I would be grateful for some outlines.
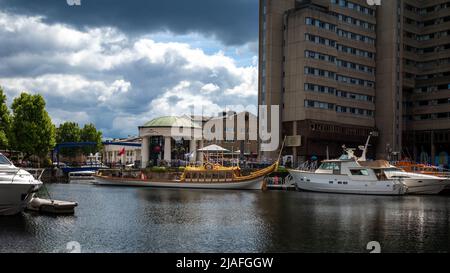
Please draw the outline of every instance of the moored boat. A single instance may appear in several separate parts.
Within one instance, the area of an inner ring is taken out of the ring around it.
[[[446,192],[450,191],[450,170],[442,169],[435,166],[425,164],[417,163],[407,160],[402,160],[404,161],[399,161],[394,163],[395,166],[401,169],[406,172],[411,173],[413,173],[425,175],[430,175],[439,177],[443,179],[446,186],[444,189]]]
[[[420,174],[407,172],[392,165],[387,161],[383,160],[369,161],[366,160],[367,142],[365,147],[361,148],[364,154],[359,158],[354,155],[354,149],[345,149],[346,154],[340,158],[335,160],[324,160],[321,165],[315,172],[295,170],[288,170],[296,181],[298,188],[311,191],[341,193],[362,194],[387,195],[420,194],[437,194],[441,192],[446,188],[450,181],[444,178],[430,175]]]
[[[408,172],[390,164],[386,161],[368,161],[364,162],[358,162],[364,166],[374,168],[379,168],[385,174],[388,179],[398,179],[404,184],[408,187],[407,194],[438,194],[444,190],[450,181],[442,177],[431,175],[424,174],[420,173]]]
[[[42,184],[39,180],[35,179],[30,173],[22,169],[16,167],[2,154],[0,154],[0,215],[13,215],[22,212],[26,207],[35,192],[39,189]]]
[[[91,184],[96,181],[95,180],[94,176],[96,172],[94,171],[79,171],[75,172],[70,172],[68,175],[69,184],[70,183],[87,184]]]
[[[295,180],[298,188],[302,190],[318,192],[353,194],[376,195],[403,195],[407,193],[407,186],[402,183],[400,179],[388,179],[381,169],[370,168],[362,166],[357,162],[355,158],[349,157],[341,157],[340,159],[323,161],[319,168],[315,172],[296,170],[288,170]]]
[[[239,167],[224,167],[223,165],[207,163],[199,167],[193,167],[189,166],[185,168],[182,174],[176,179],[160,179],[156,178],[148,179],[142,172],[136,177],[119,176],[117,177],[105,175],[103,171],[99,171],[95,176],[95,184],[102,185],[125,186],[153,187],[174,188],[214,189],[238,190],[260,190],[264,188],[264,177],[274,171],[278,168],[278,161],[266,168],[254,172],[248,175],[241,175],[241,171]]]
[[[405,172],[416,173],[435,176],[447,178],[450,178],[450,170],[441,169],[438,167],[430,165],[420,163],[416,163],[411,161],[405,160],[402,161],[394,162],[393,165],[405,171]]]
[[[359,148],[363,151],[359,158],[354,155],[354,149],[350,149],[343,146],[345,152],[339,159],[323,161],[319,168],[313,171],[289,170],[296,183],[298,189],[310,191],[333,193],[355,194],[374,195],[403,195],[407,193],[408,188],[400,179],[394,178],[388,178],[383,169],[384,162],[376,162],[377,167],[360,165],[360,162],[365,162],[370,139],[374,132],[371,132],[364,146]]]

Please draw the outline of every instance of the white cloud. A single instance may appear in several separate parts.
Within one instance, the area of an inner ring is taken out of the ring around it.
[[[214,102],[211,98],[204,96],[197,91],[200,87],[201,83],[192,83],[188,81],[183,81],[167,91],[160,96],[152,101],[149,108],[151,111],[149,112],[150,116],[156,116],[160,113],[164,113],[164,115],[170,115],[197,114],[195,115],[218,113],[222,108],[221,106]]]
[[[66,111],[62,109],[51,109],[49,113],[53,118],[52,120],[55,125],[58,126],[68,120],[75,122],[79,124],[85,124],[90,122],[90,118],[88,113],[82,111],[78,112],[72,111]]]
[[[207,113],[217,113],[227,105],[248,104],[256,104],[257,88],[257,66],[254,62],[243,67],[234,59],[218,49],[211,53],[206,53],[202,48],[195,48],[187,42],[160,42],[144,37],[131,38],[115,29],[108,27],[78,30],[66,25],[44,23],[42,18],[13,15],[0,11],[0,39],[3,45],[0,49],[0,83],[11,97],[25,90],[40,93],[47,99],[50,114],[56,123],[68,120],[75,120],[80,123],[93,122],[106,131],[105,136],[124,136],[137,133],[137,125],[160,115],[176,115],[189,114],[193,106]]]
[[[202,92],[208,94],[215,92],[220,90],[220,87],[215,84],[211,83],[207,83],[209,84],[204,85],[201,89]]]
[[[0,83],[6,87],[9,92],[14,95],[17,95],[21,92],[26,91],[35,93],[39,93],[45,96],[61,97],[95,101],[102,102],[106,102],[115,95],[128,92],[131,86],[131,83],[120,79],[110,83],[97,80],[88,80],[82,76],[78,75],[48,74],[33,78],[0,78]]]

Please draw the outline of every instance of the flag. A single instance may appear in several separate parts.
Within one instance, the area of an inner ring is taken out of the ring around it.
[[[125,148],[123,148],[119,151],[118,156],[121,156],[125,154]]]

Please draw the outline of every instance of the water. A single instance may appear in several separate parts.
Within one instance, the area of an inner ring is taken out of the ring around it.
[[[367,242],[380,241],[382,252],[448,252],[450,244],[450,196],[412,196],[394,197],[343,195],[297,192],[222,191],[107,187],[75,184],[54,184],[48,186],[51,195],[57,199],[78,201],[79,205],[74,216],[49,216],[27,213],[14,217],[0,217],[0,252],[64,252],[69,241],[79,241],[83,252],[366,252]]]

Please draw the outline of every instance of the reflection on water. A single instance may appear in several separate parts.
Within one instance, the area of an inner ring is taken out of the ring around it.
[[[102,187],[89,185],[48,185],[51,195],[63,200],[76,200],[79,204],[75,216],[54,217],[29,213],[14,217],[0,217],[0,252],[63,252],[67,242],[76,241],[81,244],[83,252],[367,252],[366,246],[369,241],[380,241],[383,252],[448,252],[449,240],[450,196],[416,196],[394,197],[343,195],[291,192],[225,191]]]

